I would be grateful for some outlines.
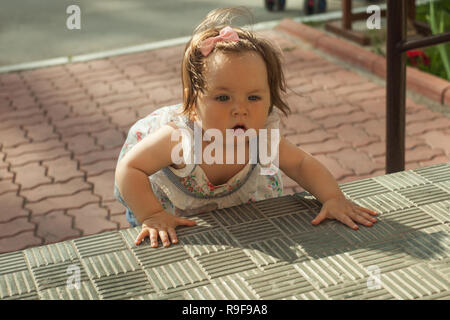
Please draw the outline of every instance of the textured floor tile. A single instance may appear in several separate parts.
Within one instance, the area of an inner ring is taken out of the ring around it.
[[[303,211],[306,211],[311,208],[308,206],[308,202],[294,196],[286,196],[273,199],[268,199],[260,201],[252,204],[267,217],[270,217],[282,215],[295,213]]]
[[[386,274],[385,273],[381,279],[382,285],[384,287],[393,295],[398,299],[422,299],[432,295],[448,292],[450,288],[449,280],[444,278],[431,268],[424,264],[420,264],[407,268],[390,272]]]
[[[325,288],[323,290],[327,296],[334,300],[388,300],[397,299],[391,293],[381,286],[378,289],[378,286],[374,287],[370,286],[369,287],[366,279],[362,279],[355,281],[351,282],[347,282]]]
[[[369,268],[373,266],[377,267],[381,272],[387,272],[398,269],[406,267],[411,264],[411,260],[408,257],[407,253],[405,253],[403,248],[397,243],[382,243],[384,244],[372,245],[368,246],[370,247],[355,250],[349,252],[349,255],[353,257],[356,261],[366,268]]]
[[[217,220],[224,226],[229,226],[257,220],[265,218],[263,214],[252,204],[248,204],[250,205],[245,205],[235,206],[228,208],[218,210],[214,210],[212,213]]]
[[[293,263],[308,259],[306,255],[295,249],[294,243],[286,237],[282,237],[280,238],[269,239],[262,241],[254,242],[248,245],[248,247],[244,251],[257,266],[265,269],[265,267],[274,264]]]
[[[19,252],[14,252],[2,254],[0,254],[0,275],[20,271],[28,270],[23,252],[17,251]]]
[[[81,281],[85,281],[89,280],[86,272],[78,259],[73,261],[70,261],[59,263],[38,267],[31,269],[39,290],[43,290],[56,287],[63,286],[68,286],[68,284],[73,283],[72,279],[74,280],[78,279]]]
[[[142,267],[146,268],[150,268],[180,261],[190,258],[190,257],[185,250],[181,245],[172,245],[167,248],[160,246],[156,248],[151,247],[149,244],[141,244],[141,245],[132,249],[134,254]]]
[[[190,227],[185,226],[181,226],[177,227],[176,231],[179,239],[186,235],[192,234],[196,234],[196,233],[215,229],[220,227],[220,225],[216,218],[216,211],[211,211],[213,212],[204,213],[194,216],[185,217],[198,223],[194,226]]]
[[[330,228],[338,223],[328,219],[322,222],[318,225],[313,225],[311,221],[317,216],[318,212],[316,213],[308,211],[309,212],[302,212],[290,214],[288,215],[276,216],[270,219],[271,222],[278,228],[279,228],[284,235],[294,235],[308,232],[312,231],[321,232]]]
[[[450,180],[450,167],[449,163],[442,163],[444,164],[439,164],[422,168],[414,169],[413,172],[414,172],[421,176],[425,178],[429,181],[433,183],[436,183]]]
[[[268,220],[260,220],[252,222],[232,226],[225,228],[241,245],[245,245],[252,242],[260,240],[265,239],[282,236],[282,234],[278,228]],[[253,232],[249,232],[250,229]]]
[[[379,183],[374,179],[366,179],[362,180],[348,183],[341,184],[340,186],[341,191],[349,198],[353,200],[382,193],[385,193],[389,191],[385,186]]]
[[[382,242],[401,237],[403,235],[399,231],[396,224],[391,222],[389,219],[377,219],[377,222],[370,227],[358,224],[359,228],[357,231],[349,228],[335,228],[335,231],[353,245],[358,246],[363,245],[369,243]]]
[[[353,202],[361,206],[372,210],[378,213],[387,213],[398,210],[413,207],[414,203],[409,200],[396,192],[388,192],[380,194],[357,199]]]
[[[314,288],[293,266],[289,265],[287,266],[283,266],[259,273],[259,274],[243,278],[248,284],[258,295],[260,299],[285,299],[289,297],[314,290]]]
[[[115,232],[109,232],[98,235],[88,236],[81,238],[73,240],[73,242],[79,253],[82,258],[121,250],[126,249],[126,245],[119,234]]]
[[[130,251],[126,250],[120,250],[122,251],[113,252],[105,254],[88,257],[82,260],[82,262],[85,267],[90,279],[95,279],[103,277],[112,275],[116,275],[132,271],[141,270],[141,268],[136,260],[134,256]]]
[[[243,271],[251,270],[256,268],[256,266],[244,252],[241,248],[236,248],[212,253],[206,256],[200,256],[195,258],[198,263],[211,279],[220,277],[236,273]]]
[[[398,190],[396,191],[400,194],[417,205],[423,205],[436,202],[448,200],[450,196],[450,194],[441,189],[436,186],[431,184],[421,186],[417,186],[413,188],[409,188]]]
[[[46,290],[42,290],[40,293],[40,299],[49,300],[97,300],[101,297],[99,297],[93,284],[91,281],[81,281],[78,289],[77,287],[70,288],[67,286],[54,287]]]
[[[216,279],[211,280],[211,284],[200,287],[190,289],[183,293],[184,298],[188,300],[252,300],[257,299],[257,295],[247,285],[241,277],[234,275],[232,276],[226,276]]]
[[[71,242],[61,242],[61,243],[31,248],[23,251],[31,268],[41,267],[39,266],[54,264],[62,262],[74,260],[78,258],[76,251]]]
[[[124,274],[113,275],[93,280],[96,289],[102,299],[126,299],[137,296],[154,293],[155,291],[148,280],[144,271],[138,270],[136,271],[128,272]]]
[[[237,247],[239,246],[235,239],[228,233],[222,229],[214,229],[216,230],[202,232],[185,236],[180,240],[180,243],[184,248],[192,257],[204,255],[228,249]]]
[[[331,255],[323,258],[310,260],[295,264],[295,267],[302,276],[310,282],[316,289],[321,289],[340,284],[341,283],[354,281],[368,277],[368,273],[357,261],[347,254],[339,254],[337,255]]]
[[[17,299],[21,296],[30,294],[34,292],[35,294],[36,290],[33,278],[28,270],[24,271],[21,271],[0,275],[0,299],[4,299],[9,297],[13,299]]]
[[[440,224],[440,222],[417,207],[413,207],[381,215],[378,220],[381,220],[387,224],[388,224],[396,229],[398,233],[412,232],[418,229],[422,229]]]
[[[206,273],[202,271],[195,260],[189,259],[179,261],[152,268],[147,268],[146,273],[153,287],[165,293],[171,293],[182,290],[188,289],[205,285],[209,283]]]
[[[381,184],[386,188],[392,191],[415,186],[422,185],[429,183],[428,180],[412,171],[404,171],[382,176],[371,178],[375,181]]]
[[[331,230],[325,230],[319,233],[313,231],[302,234],[291,236],[290,239],[293,242],[296,249],[297,250],[311,258],[320,258],[345,252],[353,247],[348,241],[335,231]],[[346,228],[343,225],[342,228]]]

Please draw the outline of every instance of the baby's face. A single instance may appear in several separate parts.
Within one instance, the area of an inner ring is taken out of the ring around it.
[[[257,52],[233,53],[223,53],[219,51],[210,54],[207,58],[205,72],[206,88],[204,93],[199,95],[196,106],[196,119],[201,121],[203,130],[214,128],[220,130],[225,140],[226,129],[236,129],[236,125],[244,125],[244,131],[252,128],[259,132],[258,130],[264,128],[270,105],[270,92],[266,67],[263,59]]]

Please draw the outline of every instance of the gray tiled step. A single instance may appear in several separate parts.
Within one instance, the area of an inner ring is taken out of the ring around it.
[[[345,183],[340,185],[341,191],[349,198],[353,200],[365,197],[388,192],[390,190],[384,186],[373,179],[366,179],[350,183]]]
[[[450,179],[450,164],[448,163],[444,163],[442,164],[438,164],[426,167],[416,169],[412,170],[412,171],[425,178],[429,181],[433,183],[436,183],[444,181],[449,181]]]
[[[120,250],[126,249],[126,246],[122,238],[119,233],[113,232],[109,232],[98,235],[88,236],[73,240],[73,242],[79,253],[82,258],[90,256],[102,254],[110,252],[114,252]]]
[[[30,274],[28,270],[24,271],[17,271],[17,272],[0,275],[0,299],[3,299],[14,296],[21,299],[27,295],[32,294],[32,295],[36,294],[36,287],[33,278]]]
[[[0,275],[1,275],[13,272],[28,270],[28,268],[25,262],[24,252],[18,251],[20,252],[16,252],[1,254],[0,257]]]
[[[149,282],[144,271],[138,270],[137,271],[127,272],[129,273],[108,276],[93,280],[94,284],[102,299],[124,299],[155,292],[155,291]]]

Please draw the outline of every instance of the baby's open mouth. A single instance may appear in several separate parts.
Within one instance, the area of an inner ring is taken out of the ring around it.
[[[237,125],[233,127],[233,135],[243,135],[245,133],[246,129],[247,128],[243,125]]]

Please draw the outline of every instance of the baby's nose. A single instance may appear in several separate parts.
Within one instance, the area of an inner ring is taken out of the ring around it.
[[[247,107],[243,104],[237,104],[233,109],[233,115],[247,115],[248,111],[247,112]]]

